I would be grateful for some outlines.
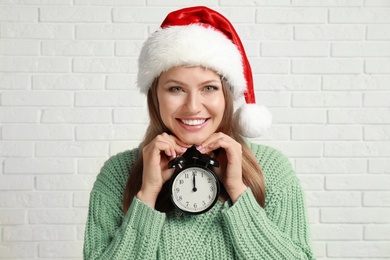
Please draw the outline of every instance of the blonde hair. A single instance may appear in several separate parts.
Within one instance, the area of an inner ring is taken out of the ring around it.
[[[225,108],[223,117],[221,123],[217,132],[222,132],[228,135],[242,145],[242,175],[243,181],[252,191],[258,204],[263,208],[265,203],[265,185],[262,171],[252,152],[245,141],[234,129],[233,123],[234,103],[233,94],[225,80],[222,79],[222,83],[225,100]],[[147,100],[150,122],[140,147],[141,150],[145,144],[150,143],[156,136],[165,132],[171,134],[169,130],[164,124],[160,116],[159,105],[157,95],[158,77],[153,83],[147,94]],[[130,172],[125,189],[123,201],[123,210],[125,215],[130,206],[134,197],[141,188],[142,183],[143,163],[143,156],[141,151],[139,156],[136,161]],[[166,182],[163,187],[157,199],[155,209],[164,212],[169,212],[174,208],[170,199],[169,186],[169,182]]]

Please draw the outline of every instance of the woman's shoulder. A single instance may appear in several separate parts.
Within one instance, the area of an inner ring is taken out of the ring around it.
[[[277,149],[270,146],[255,143],[251,142],[248,142],[249,147],[250,147],[262,170],[267,187],[267,188],[271,188],[277,186],[281,187],[287,185],[293,181],[293,182],[297,181],[296,174],[290,161],[287,156]]]
[[[104,164],[102,168],[102,170],[107,169],[111,169],[113,168],[118,170],[129,169],[131,164],[133,164],[136,159],[138,158],[139,152],[139,148],[135,148],[133,149],[120,152],[110,157]]]
[[[252,142],[248,142],[248,144],[253,153],[256,158],[260,162],[264,165],[271,166],[271,168],[273,164],[282,165],[291,167],[291,165],[290,161],[286,155],[279,150],[273,147],[266,145],[256,143]]]
[[[118,191],[124,190],[130,171],[139,155],[139,148],[134,148],[134,149],[121,152],[116,154],[112,156],[105,162],[97,176],[94,186],[94,190],[99,190],[103,192],[109,190],[120,190]]]

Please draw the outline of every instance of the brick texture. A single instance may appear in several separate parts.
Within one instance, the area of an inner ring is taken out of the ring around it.
[[[244,1],[224,0],[200,1],[114,0],[1,0],[0,6],[0,259],[82,259],[83,234],[87,213],[89,194],[97,174],[107,158],[113,154],[138,146],[148,123],[145,97],[136,90],[137,56],[144,40],[154,30],[169,11],[189,5],[206,5],[219,11],[229,18],[235,26],[245,46],[252,66],[258,103],[266,104],[274,115],[273,127],[261,137],[253,140],[279,149],[289,157],[297,172],[306,193],[314,250],[318,259],[390,259],[390,20],[390,5],[388,0],[302,0]]]

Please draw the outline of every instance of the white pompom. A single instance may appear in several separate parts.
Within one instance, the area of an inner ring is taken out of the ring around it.
[[[238,108],[234,115],[234,119],[235,125],[238,130],[240,134],[246,137],[252,138],[261,136],[267,129],[269,129],[272,123],[272,115],[266,107],[254,104],[245,104]]]

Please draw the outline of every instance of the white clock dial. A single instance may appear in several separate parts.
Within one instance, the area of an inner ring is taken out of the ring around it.
[[[180,209],[187,212],[194,213],[200,213],[206,211],[212,207],[216,201],[219,190],[218,181],[215,176],[215,175],[204,169],[197,167],[190,167],[180,172],[174,179],[172,186],[172,199],[175,205]]]

